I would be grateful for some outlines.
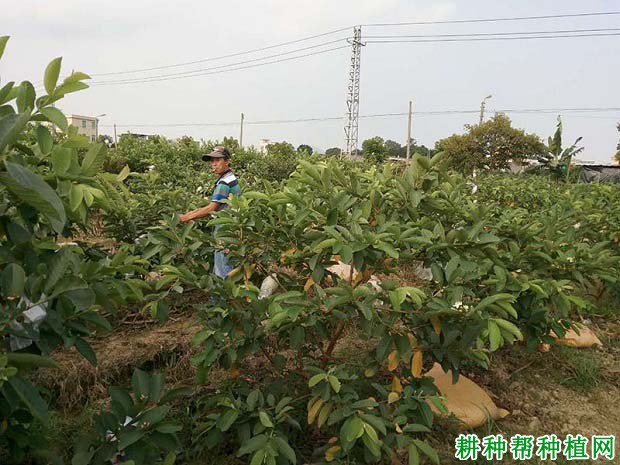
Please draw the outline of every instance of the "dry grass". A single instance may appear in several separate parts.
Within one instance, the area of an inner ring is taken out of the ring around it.
[[[135,367],[144,367],[153,368],[164,367],[168,383],[174,384],[191,379],[194,374],[190,365],[191,351],[191,339],[200,327],[193,316],[178,316],[174,321],[170,321],[163,325],[135,326],[114,331],[102,339],[90,341],[98,360],[97,366],[93,366],[73,348],[52,354],[60,365],[60,369],[44,369],[37,373],[37,383],[50,390],[54,395],[54,402],[57,407],[63,409],[71,409],[83,405],[85,401],[106,397],[109,386],[122,383],[128,379]]]

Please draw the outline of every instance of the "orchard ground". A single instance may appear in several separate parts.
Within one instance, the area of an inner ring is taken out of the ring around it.
[[[488,391],[497,405],[510,411],[511,415],[497,422],[490,421],[483,427],[470,431],[481,437],[491,434],[502,434],[505,438],[517,434],[541,435],[554,433],[562,438],[567,434],[598,435],[620,434],[620,321],[617,317],[592,317],[588,323],[596,332],[605,346],[585,349],[555,346],[548,352],[529,351],[522,345],[510,346],[494,354],[488,371],[478,368],[462,372]],[[89,424],[94,412],[107,402],[109,385],[129,385],[133,368],[164,371],[171,385],[192,385],[196,370],[189,364],[192,353],[191,339],[199,329],[191,309],[181,309],[172,313],[168,321],[161,323],[135,313],[127,316],[113,332],[92,339],[92,345],[97,354],[98,366],[94,367],[74,349],[58,352],[55,356],[61,366],[60,370],[41,370],[40,383],[53,392],[56,406],[50,430],[56,430],[58,441],[69,449],[80,428]],[[443,463],[454,462],[454,438],[462,432],[455,419],[438,419],[429,441],[437,450]],[[348,358],[362,342],[351,333],[338,344],[337,353]],[[214,390],[231,373],[216,369],[197,393]],[[241,368],[239,376],[251,376],[259,371],[268,361],[258,358]],[[220,463],[241,464],[246,462],[223,455]],[[204,464],[203,457],[189,461],[179,461],[188,465]],[[181,417],[185,406],[180,403],[177,408]],[[477,463],[493,463],[480,458]],[[501,463],[512,463],[506,456]],[[182,434],[189,435],[188,424]]]

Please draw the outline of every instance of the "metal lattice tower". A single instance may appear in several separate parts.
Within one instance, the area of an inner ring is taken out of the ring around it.
[[[347,98],[346,102],[347,108],[345,127],[345,147],[343,153],[349,156],[357,154],[358,142],[359,95],[360,85],[360,70],[361,48],[363,45],[361,41],[361,26],[355,26],[354,31],[353,38],[350,42],[352,46],[351,61],[349,76],[349,82],[347,90]]]

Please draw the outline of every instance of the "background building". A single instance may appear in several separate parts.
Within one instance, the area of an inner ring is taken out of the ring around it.
[[[77,115],[71,114],[73,115],[66,115],[69,124],[74,126],[78,128],[78,134],[84,135],[88,137],[90,141],[96,141],[98,136],[98,118],[89,116]]]

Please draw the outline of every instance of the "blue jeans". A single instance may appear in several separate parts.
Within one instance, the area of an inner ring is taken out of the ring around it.
[[[233,270],[233,267],[229,264],[227,255],[224,251],[220,250],[215,252],[214,257],[214,267],[213,271],[215,275],[222,278],[226,278],[229,273]]]

